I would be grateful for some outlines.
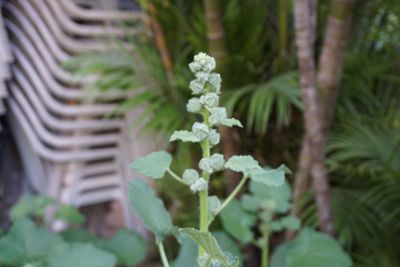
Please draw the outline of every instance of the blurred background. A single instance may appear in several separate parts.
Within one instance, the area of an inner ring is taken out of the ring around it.
[[[6,266],[27,266],[27,262],[41,262],[39,255],[32,261],[15,259],[26,257],[7,250],[7,242],[16,243],[7,233],[20,230],[35,233],[40,240],[51,240],[53,233],[67,242],[81,242],[94,258],[103,250],[117,257],[118,266],[157,266],[157,257],[142,225],[129,208],[126,191],[127,182],[138,175],[128,167],[133,160],[155,150],[166,149],[176,157],[173,167],[179,173],[197,162],[200,148],[190,144],[170,144],[166,142],[175,130],[190,128],[197,117],[186,112],[186,102],[191,97],[188,85],[193,76],[187,67],[195,54],[203,51],[215,57],[223,83],[223,102],[230,114],[241,120],[244,129],[222,128],[219,151],[227,158],[236,154],[251,154],[265,166],[278,167],[282,162],[292,170],[284,193],[291,204],[281,212],[300,218],[302,227],[310,227],[335,237],[353,261],[353,266],[374,267],[400,267],[400,2],[395,0],[141,0],[2,0],[0,24],[0,263]],[[243,266],[259,266],[257,245],[242,237],[249,231],[255,241],[260,234],[255,223],[248,225],[230,225],[228,215],[212,226],[222,243],[241,255]],[[174,224],[193,227],[197,221],[197,203],[190,192],[174,181],[164,179],[154,185],[173,215]],[[240,179],[234,172],[225,172],[211,181],[211,192],[225,196],[234,189]],[[270,238],[270,252],[294,237],[296,231],[279,229]],[[170,247],[169,258],[181,257],[175,240],[168,240]],[[274,267],[286,267],[275,263]]]

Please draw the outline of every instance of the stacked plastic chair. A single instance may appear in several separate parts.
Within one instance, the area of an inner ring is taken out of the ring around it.
[[[118,10],[118,2],[109,0],[84,1],[62,0],[9,0],[3,2],[3,9],[14,61],[11,67],[12,78],[8,85],[8,108],[9,120],[15,135],[29,183],[34,191],[52,196],[65,203],[69,203],[80,207],[110,201],[121,201],[125,226],[142,230],[140,225],[131,214],[126,195],[126,183],[133,176],[127,165],[131,160],[146,153],[149,148],[148,143],[141,139],[126,118],[106,118],[106,114],[114,110],[118,101],[126,96],[116,91],[99,95],[89,103],[83,89],[86,81],[75,77],[61,68],[61,64],[75,55],[106,49],[108,45],[104,40],[111,36],[121,38],[126,34],[135,34],[136,28],[122,29],[117,25],[123,20],[141,20],[140,11],[128,11]]]
[[[3,101],[7,96],[6,83],[5,85],[6,80],[10,78],[10,74],[9,63],[11,62],[12,58],[8,45],[8,40],[3,19],[1,15],[0,16],[0,116],[4,115],[5,113],[5,106]],[[0,126],[0,132],[1,130],[1,124]]]

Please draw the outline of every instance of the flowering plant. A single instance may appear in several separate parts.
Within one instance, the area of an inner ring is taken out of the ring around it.
[[[199,171],[195,169],[188,169],[183,172],[182,176],[178,175],[170,168],[172,157],[169,153],[162,151],[152,153],[133,162],[131,166],[138,172],[154,179],[162,179],[166,173],[179,182],[188,186],[193,193],[199,195],[199,204],[200,220],[198,229],[192,228],[180,228],[173,226],[172,220],[164,205],[147,184],[139,179],[134,179],[129,186],[129,196],[135,212],[142,220],[145,226],[155,235],[161,258],[164,266],[169,266],[162,241],[166,235],[175,234],[180,241],[184,236],[191,238],[198,245],[198,252],[197,263],[199,267],[207,267],[238,266],[238,261],[236,256],[222,250],[214,236],[208,230],[215,217],[233,200],[249,179],[262,184],[273,187],[281,186],[284,182],[286,169],[283,165],[276,169],[263,169],[255,159],[249,155],[239,156],[233,156],[226,161],[223,155],[218,153],[212,153],[212,149],[220,143],[219,127],[225,126],[230,127],[243,127],[239,120],[228,117],[226,109],[220,106],[221,78],[218,73],[213,72],[216,66],[215,59],[204,53],[200,53],[194,56],[194,61],[188,65],[195,77],[189,86],[193,96],[187,103],[187,111],[199,115],[201,121],[194,123],[190,131],[186,130],[175,131],[170,138],[170,142],[177,141],[199,143],[202,150],[202,157],[198,164]],[[238,185],[223,202],[216,196],[209,196],[209,183],[213,174],[228,168],[233,171],[242,173],[242,178]]]

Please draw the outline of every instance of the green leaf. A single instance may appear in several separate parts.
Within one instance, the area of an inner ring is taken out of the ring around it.
[[[134,169],[140,173],[153,178],[156,179],[162,178],[169,167],[172,161],[172,156],[168,153],[164,151],[157,151],[159,152],[154,152],[144,157],[137,159],[129,166]]]
[[[14,224],[8,233],[0,239],[0,265],[4,264],[14,266],[24,266],[25,264],[34,263],[38,264],[44,261],[47,257],[50,254],[61,245],[64,243],[61,238],[43,229],[39,229],[34,223],[27,219],[23,219],[15,222]]]
[[[228,118],[230,119],[226,119],[221,123],[224,125],[230,127],[235,126],[243,128],[243,126],[239,120],[232,118]]]
[[[96,244],[100,243],[100,239],[92,234],[88,231],[83,229],[75,228],[70,228],[65,231],[61,232],[61,235],[65,241],[71,242],[88,243]]]
[[[244,244],[248,243],[254,239],[253,233],[251,229],[254,225],[256,221],[256,216],[245,211],[241,206],[239,200],[233,199],[230,204],[222,210],[221,214],[221,218],[224,229],[230,234]]]
[[[172,220],[163,203],[156,195],[154,191],[141,179],[135,179],[130,182],[128,191],[131,204],[135,212],[139,218],[141,218],[145,226],[156,236],[157,242],[162,242],[165,235],[170,233],[173,231],[173,227]]]
[[[179,140],[185,142],[200,142],[201,140],[192,133],[192,132],[184,130],[178,130],[173,133],[169,141],[171,142]]]
[[[348,254],[344,251],[336,240],[329,236],[308,228],[304,228],[295,239],[278,247],[278,248],[272,257],[271,263],[271,267],[348,267],[352,266],[352,261]]]
[[[215,238],[220,246],[222,250],[230,253],[233,255],[237,256],[238,260],[238,267],[243,266],[243,256],[240,249],[239,245],[230,237],[224,232],[222,231],[218,231],[212,233]]]
[[[255,170],[251,172],[250,177],[253,180],[257,182],[265,184],[269,186],[272,186],[277,187],[282,186],[285,180],[285,173],[286,169],[287,169],[285,165],[281,165],[281,166],[275,169],[271,169],[265,170],[263,169],[259,170]]]
[[[281,219],[281,221],[284,227],[291,230],[298,230],[300,228],[301,224],[300,220],[296,217],[292,215],[289,215]]]
[[[247,175],[252,171],[259,169],[261,169],[258,162],[251,156],[247,155],[248,156],[233,156],[225,163],[225,167],[237,172],[241,172]]]
[[[259,208],[259,199],[253,196],[248,194],[243,194],[241,198],[241,204],[243,208],[244,209],[251,212],[256,212]]]
[[[186,236],[185,237],[185,238],[181,244],[179,252],[177,257],[173,265],[171,266],[176,267],[181,267],[196,266],[197,262],[198,251],[198,247],[194,241]]]
[[[65,222],[73,224],[80,224],[84,223],[85,219],[85,218],[80,212],[77,208],[71,205],[67,205],[61,204],[63,205],[60,205],[54,217]]]
[[[71,244],[65,244],[60,248],[56,252],[50,256],[45,267],[110,267],[114,267],[116,264],[116,259],[113,255],[108,252],[99,249],[90,244],[84,244],[75,243]]]
[[[50,197],[46,196],[23,196],[18,202],[12,209],[10,215],[11,219],[14,221],[19,219],[26,218],[32,216],[37,216],[41,218],[43,218],[46,209],[50,204],[54,203],[54,199]]]
[[[121,229],[113,236],[109,239],[102,242],[101,247],[115,255],[117,258],[118,264],[128,266],[134,266],[144,261],[147,255],[147,244],[143,237],[134,232],[125,229]]]
[[[193,228],[184,228],[179,231],[187,235],[196,242],[199,246],[203,248],[206,253],[213,259],[219,261],[219,263],[226,267],[237,267],[238,263],[237,259],[233,259],[225,254],[222,250],[214,236],[210,232],[204,233],[199,231]]]
[[[276,188],[260,183],[256,182],[252,180],[249,185],[250,191],[253,195],[259,199],[260,207],[268,203],[269,206],[272,201],[274,208],[274,210],[279,213],[286,213],[290,208],[291,191],[289,186],[286,181],[282,186]]]

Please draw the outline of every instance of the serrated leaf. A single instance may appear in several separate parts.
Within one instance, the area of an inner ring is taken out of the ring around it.
[[[226,119],[221,123],[226,126],[231,127],[235,126],[243,128],[243,126],[239,120],[233,118],[230,118]]]
[[[71,244],[66,244],[57,250],[54,254],[50,255],[46,265],[48,267],[110,267],[114,267],[116,264],[116,260],[115,256],[107,252],[97,248],[90,244],[84,244],[75,243]]]
[[[33,216],[43,217],[46,209],[49,205],[55,202],[56,201],[52,198],[47,196],[23,196],[12,209],[10,215],[10,216],[13,221]]]
[[[30,263],[36,263],[38,264],[44,262],[48,255],[52,253],[56,249],[64,243],[61,238],[43,229],[39,229],[34,223],[27,219],[23,219],[15,222],[14,224],[8,233],[0,239],[0,265],[23,266]]]
[[[221,218],[224,229],[231,235],[244,244],[248,243],[253,240],[253,233],[251,229],[254,225],[256,221],[256,216],[245,211],[241,206],[239,200],[233,199],[230,204],[222,210],[221,214]]]
[[[109,239],[105,240],[101,243],[101,248],[112,253],[112,254],[116,256],[118,264],[126,266],[134,266],[144,261],[147,255],[147,244],[143,237],[135,232],[125,229],[121,229]]]
[[[173,228],[172,220],[162,201],[157,197],[155,193],[143,180],[139,179],[135,179],[130,182],[128,190],[130,202],[136,214],[143,222],[146,227],[156,236],[157,242],[162,242],[164,236],[172,232]]]
[[[277,187],[282,186],[285,180],[285,173],[286,169],[287,169],[285,165],[281,165],[281,166],[275,169],[269,169],[265,170],[263,169],[255,170],[250,173],[250,178],[255,181],[261,183],[271,186]]]
[[[243,256],[240,249],[239,245],[230,237],[224,232],[222,231],[218,231],[216,232],[212,232],[212,234],[215,238],[220,246],[222,250],[230,253],[238,258],[238,267],[243,266]]]
[[[245,156],[233,156],[225,163],[225,167],[237,172],[241,172],[247,175],[248,174],[252,171],[256,170],[261,168],[258,162],[251,156],[247,155]]]
[[[172,156],[168,153],[164,151],[157,151],[136,160],[129,166],[134,169],[138,172],[152,178],[157,179],[162,178],[169,167],[172,161]]]
[[[348,267],[352,266],[352,261],[348,254],[344,251],[336,240],[329,236],[308,228],[305,228],[298,234],[296,238],[289,242],[287,242],[277,248],[271,259],[271,267]]]
[[[213,259],[217,260],[225,267],[238,267],[238,261],[233,259],[225,254],[222,250],[214,236],[210,232],[204,233],[199,231],[193,228],[184,228],[179,231],[187,235],[201,247],[202,247],[207,254]]]
[[[200,142],[201,140],[192,133],[192,132],[184,130],[178,130],[180,131],[175,131],[171,136],[169,141],[171,142],[179,140],[183,142]]]
[[[65,222],[73,224],[80,224],[84,223],[85,219],[85,218],[76,207],[70,205],[66,205],[62,204],[63,205],[60,205],[56,213],[55,214],[55,218],[56,218]]]

